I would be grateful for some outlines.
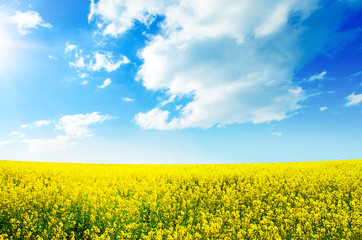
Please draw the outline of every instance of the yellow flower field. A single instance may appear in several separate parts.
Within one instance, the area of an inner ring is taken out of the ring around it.
[[[362,160],[297,163],[202,165],[123,165],[77,164],[0,161],[0,239],[362,239]]]

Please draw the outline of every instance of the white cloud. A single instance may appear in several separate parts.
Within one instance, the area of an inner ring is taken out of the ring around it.
[[[135,119],[136,123],[144,129],[156,129],[161,130],[172,129],[172,124],[165,122],[168,118],[169,113],[168,111],[164,111],[157,108],[155,108],[150,111],[146,113],[138,113],[135,117]]]
[[[114,118],[107,115],[101,115],[97,112],[93,112],[93,113],[82,114],[70,115],[66,115],[60,118],[58,124],[57,124],[55,129],[58,130],[64,130],[66,134],[66,136],[74,138],[78,138],[81,139],[93,136],[94,134],[90,128],[88,126],[93,125],[101,123],[106,120]]]
[[[81,56],[74,61],[75,62],[71,62],[68,64],[72,67],[77,68],[85,68],[87,66],[84,61],[84,57],[82,56]]]
[[[282,132],[272,132],[272,135],[280,137],[282,136]]]
[[[168,104],[169,103],[175,102],[174,101],[176,97],[176,95],[174,94],[170,96],[169,99],[165,100],[160,103],[160,106],[164,106]]]
[[[347,101],[348,102],[344,105],[348,107],[350,107],[351,106],[360,104],[362,101],[362,94],[359,94],[355,95],[354,91],[352,94],[346,97]]]
[[[326,92],[329,94],[333,94],[337,91],[334,90],[331,90],[331,91]]]
[[[81,85],[85,85],[89,83],[87,82],[89,81],[85,80],[81,83]]]
[[[90,11],[88,17],[88,22],[89,22],[91,21],[93,16],[95,13],[95,5],[94,0],[91,0],[90,7]]]
[[[111,84],[111,80],[112,79],[109,78],[105,79],[105,80],[102,85],[98,85],[98,88],[104,88]]]
[[[261,37],[271,34],[275,32],[282,26],[286,23],[290,7],[291,2],[282,2],[277,4],[276,8],[272,10],[270,15],[266,18],[265,18],[264,22],[255,29],[255,32],[256,36]]]
[[[320,73],[312,76],[308,79],[308,82],[311,82],[316,80],[320,80],[324,79],[324,77],[327,73],[328,72],[324,71]]]
[[[168,33],[181,28],[192,37],[196,34],[200,37],[206,37],[231,36],[239,40],[244,39],[246,32],[255,34],[259,36],[263,36],[271,34],[279,30],[282,26],[286,24],[288,14],[291,10],[300,11],[302,18],[306,18],[313,9],[317,7],[317,2],[313,1],[304,1],[299,4],[296,0],[276,1],[252,1],[254,2],[226,0],[227,1],[212,0],[207,1],[201,0],[188,1],[186,0],[173,0],[169,1],[159,0],[139,0],[135,1],[115,0],[100,0],[95,4],[93,0],[90,6],[89,21],[96,18],[104,35],[109,34],[116,37],[122,34],[133,27],[135,22],[139,22],[149,26],[155,19],[155,15],[161,15],[166,17],[164,28]]]
[[[319,110],[322,112],[328,109],[325,105],[324,107],[320,107]]]
[[[89,74],[87,73],[80,73],[78,76],[83,79],[84,78],[89,77]]]
[[[16,14],[11,17],[11,22],[17,24],[17,28],[20,33],[24,35],[31,32],[30,30],[33,29],[37,29],[38,27],[51,28],[53,26],[49,23],[45,22],[39,14],[38,12],[34,11],[25,11],[27,12],[16,11]]]
[[[25,124],[21,125],[21,128],[36,128],[49,125],[52,122],[49,120],[40,120],[29,124]]]
[[[135,78],[148,90],[164,92],[167,97],[174,96],[178,97],[161,102],[147,112],[135,114],[135,122],[143,128],[169,129],[195,127],[208,128],[214,126],[248,122],[259,123],[285,119],[295,114],[301,103],[307,97],[304,91],[293,78],[297,69],[306,60],[314,56],[338,29],[341,21],[337,20],[325,30],[305,20],[318,11],[324,11],[328,8],[318,6],[318,1],[306,1],[288,0],[270,1],[196,0],[192,1],[182,0],[167,1],[157,0],[139,0],[135,1],[113,0],[101,0],[96,3],[92,1],[89,21],[95,21],[102,32],[117,37],[134,27],[135,22],[143,23],[148,26],[158,15],[163,17],[157,36],[150,36],[144,48],[138,52],[143,62]],[[324,71],[305,81],[323,80],[328,72]],[[165,110],[167,104],[179,107]],[[317,16],[314,22],[318,20],[328,22]]]
[[[91,71],[98,71],[102,69],[103,68],[108,72],[110,72],[114,71],[119,68],[122,64],[126,64],[130,62],[126,56],[121,56],[121,59],[120,59],[116,61],[113,59],[113,57],[112,53],[108,52],[104,53],[104,54],[97,52],[95,52],[94,57],[94,59],[90,60],[89,65],[88,63],[87,69]]]
[[[66,42],[66,44],[65,53],[69,53],[77,49],[79,47],[77,45],[69,44],[69,42]]]
[[[134,26],[135,21],[138,21],[144,24],[149,25],[154,21],[156,15],[163,11],[166,5],[169,5],[176,1],[150,0],[138,0],[134,1],[118,0],[105,0],[99,1],[96,5],[93,0],[91,0],[90,11],[88,18],[89,22],[97,16],[100,17],[100,24],[97,25],[102,29],[104,35],[109,34],[113,36],[117,36],[125,32]]]
[[[52,55],[48,55],[49,59],[56,60],[57,62],[58,58]]]
[[[21,142],[29,144],[29,152],[32,153],[44,152],[57,151],[62,151],[66,150],[69,146],[74,146],[75,142],[71,141],[69,136],[65,136],[61,135],[55,138],[41,139],[25,139]]]
[[[46,138],[24,139],[20,141],[29,145],[29,152],[34,153],[40,152],[63,151],[69,147],[75,145],[77,140],[91,137],[94,135],[93,131],[90,126],[101,123],[106,120],[115,118],[107,115],[102,115],[97,112],[92,113],[71,115],[66,115],[62,117],[57,121],[53,121],[53,122],[45,120],[38,121],[31,124],[23,125],[21,127],[37,127],[48,124],[57,122],[54,130],[63,130],[66,134],[59,135],[54,138]],[[26,136],[19,132],[13,132],[8,135],[10,135],[22,137]],[[10,143],[10,141],[6,141],[6,143]]]
[[[19,138],[24,138],[25,136],[25,134],[21,132],[15,131],[12,132],[8,134],[11,136],[13,136]]]
[[[161,26],[161,35],[151,38],[147,45],[140,53],[143,63],[136,77],[149,90],[167,90],[168,96],[187,97],[190,101],[173,114],[157,107],[146,113],[138,113],[134,120],[143,128],[171,129],[176,128],[198,127],[207,128],[217,125],[250,122],[259,123],[285,119],[300,107],[299,102],[305,99],[304,91],[291,81],[294,68],[299,60],[298,31],[288,26],[288,14],[293,12],[305,17],[318,6],[311,2],[298,3],[294,0],[286,1],[204,1],[200,0],[190,1],[140,1],[102,0],[93,5],[90,18],[102,23],[103,34],[118,36],[133,27],[135,21],[148,24],[153,21],[155,15],[162,15],[166,18]],[[160,107],[172,102],[176,105],[180,104],[173,98],[160,103]]]
[[[101,53],[97,51],[91,53],[93,54],[84,55],[82,50],[78,48],[78,46],[70,44],[67,42],[65,50],[65,54],[69,54],[73,53],[72,58],[73,56],[73,61],[69,62],[69,65],[74,68],[86,70],[91,71],[98,71],[102,69],[108,72],[114,71],[122,65],[130,63],[129,59],[125,56],[121,55],[117,61],[111,52],[105,52]],[[82,73],[81,78],[88,76],[87,73]]]
[[[134,99],[127,97],[123,97],[122,100],[126,102],[133,102],[134,100]]]

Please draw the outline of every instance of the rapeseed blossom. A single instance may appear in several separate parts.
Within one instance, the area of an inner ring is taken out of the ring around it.
[[[0,161],[0,239],[163,239],[167,240],[176,239],[362,239],[362,161],[358,160],[297,163],[197,165],[117,165],[46,163]]]

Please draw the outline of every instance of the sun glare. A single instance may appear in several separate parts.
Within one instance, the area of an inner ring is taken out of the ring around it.
[[[4,65],[7,65],[9,58],[11,58],[11,53],[15,50],[13,49],[14,41],[14,40],[10,30],[5,23],[1,20],[0,21],[0,67],[3,71]],[[1,14],[0,17],[2,17]]]
[[[3,19],[6,19],[3,14],[0,14],[0,71],[1,73],[0,78],[4,78],[2,76],[8,71],[15,65],[16,66],[15,56],[19,55],[19,47],[20,43],[18,39],[17,40],[17,35],[16,28],[14,27]],[[4,80],[5,79],[0,79],[0,80]]]

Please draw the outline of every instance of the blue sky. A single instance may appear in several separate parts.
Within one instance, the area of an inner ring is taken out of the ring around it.
[[[107,163],[226,163],[311,161],[362,158],[362,1],[299,1],[295,0],[273,1],[137,0],[64,1],[0,0],[0,159],[44,161]]]

